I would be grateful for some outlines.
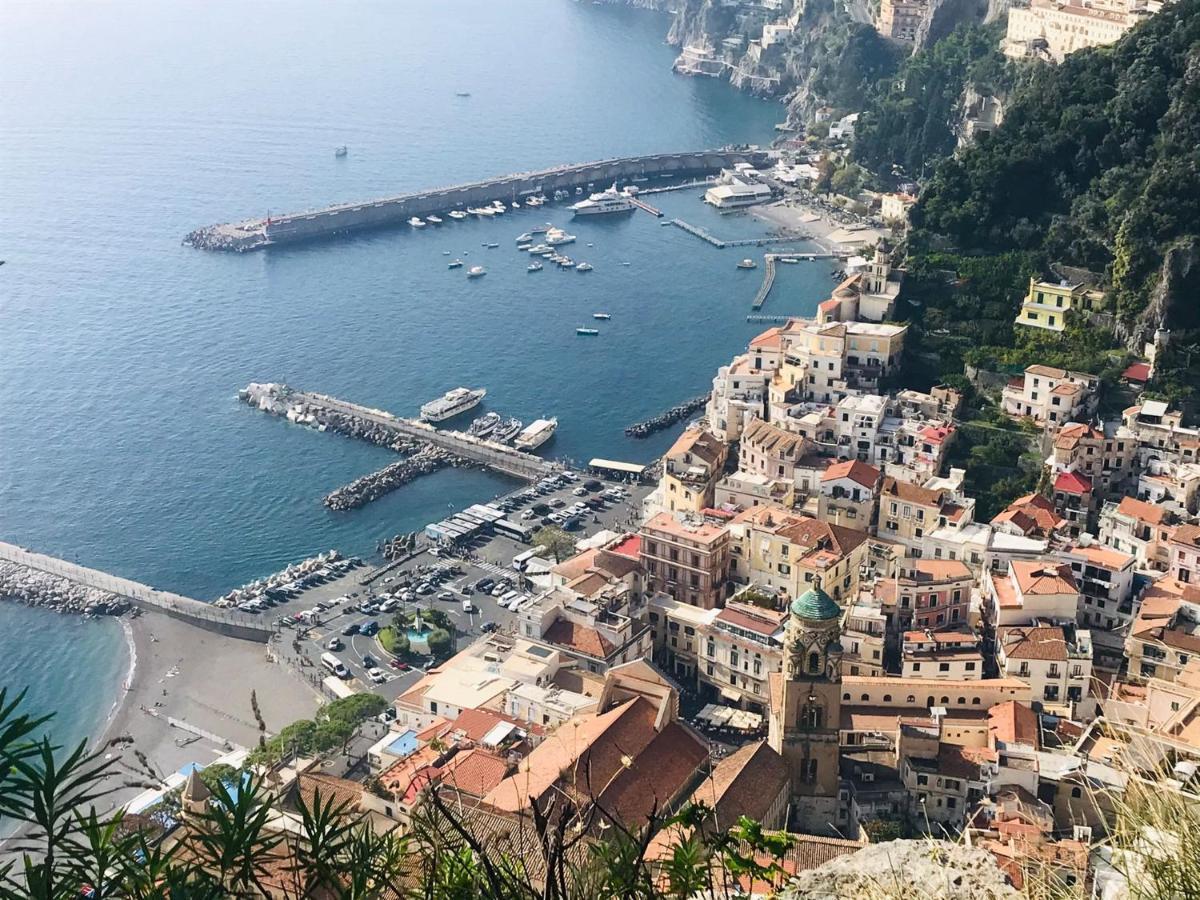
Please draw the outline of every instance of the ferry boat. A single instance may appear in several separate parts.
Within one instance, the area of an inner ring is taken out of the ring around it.
[[[593,270],[593,266],[589,263],[585,262],[580,262],[576,267],[577,272],[589,272]]]
[[[603,313],[593,313],[592,315],[593,319],[599,320],[606,321],[611,319],[611,314]]]
[[[485,389],[471,389],[460,387],[451,390],[441,397],[422,405],[420,409],[420,416],[423,421],[430,422],[440,422],[458,415],[477,406],[487,393]]]
[[[523,430],[523,423],[520,419],[510,418],[501,423],[492,434],[492,440],[498,443],[507,443],[513,440]]]
[[[462,260],[456,258],[448,263],[448,268],[450,269],[461,268],[464,264]]]
[[[408,220],[408,224],[414,228],[424,228],[426,224],[423,220],[418,217],[414,216]]]
[[[737,268],[742,269],[752,269],[756,268],[756,264],[754,260],[747,258],[737,263]]]
[[[528,272],[535,272],[543,270],[544,266],[541,262],[537,262],[535,261],[528,266],[527,269]]]
[[[594,336],[599,335],[599,330],[594,328],[578,327],[576,330],[576,334],[580,336]]]
[[[617,213],[631,211],[634,207],[628,195],[619,192],[615,183],[610,188],[602,192],[591,194],[588,199],[573,204],[571,208],[575,216]]]
[[[435,215],[431,215],[426,218],[426,222],[435,225],[439,225],[443,223],[443,220],[439,217]]]
[[[335,157],[340,158],[344,157],[348,155],[348,147],[344,145],[335,148],[334,154],[335,152]]]
[[[493,433],[501,423],[502,419],[499,413],[493,411],[485,414],[473,420],[468,429],[468,434],[480,438],[484,438]]]
[[[472,266],[467,273],[468,278],[478,278],[486,275],[486,269],[481,266]]]
[[[460,210],[452,210],[448,215],[453,219],[460,220],[468,218],[468,213]]]
[[[571,243],[576,241],[576,236],[568,233],[563,230],[556,227],[551,227],[546,233],[546,237],[545,242],[552,247],[564,244]]]
[[[546,443],[555,433],[558,423],[557,419],[553,417],[549,419],[538,419],[522,431],[514,441],[514,448],[525,451],[532,451]]]

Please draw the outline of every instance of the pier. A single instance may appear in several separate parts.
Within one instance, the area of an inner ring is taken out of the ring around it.
[[[636,207],[658,218],[662,218],[664,214],[661,210],[631,195],[627,195],[630,202]]]
[[[142,610],[159,612],[211,631],[233,637],[264,643],[269,641],[273,633],[271,626],[259,618],[218,608],[199,600],[156,589],[131,580],[0,542],[0,559],[26,568],[43,572],[81,586],[114,595],[127,600]]]
[[[399,417],[389,412],[359,405],[325,395],[301,391],[282,383],[252,384],[239,393],[240,398],[255,408],[322,430],[333,430],[364,438],[380,445],[403,449],[414,443],[437,447],[458,458],[509,476],[530,481],[540,480],[559,469],[555,463],[510,447],[456,431],[440,430],[424,422]],[[354,430],[346,429],[347,421],[361,427]],[[369,433],[362,433],[361,426],[368,426]]]
[[[582,189],[635,179],[704,177],[746,161],[760,168],[770,161],[766,151],[725,149],[621,158],[563,166],[537,171],[507,175],[481,181],[296,213],[202,227],[185,236],[184,243],[202,249],[242,252],[277,245],[324,238],[359,230],[401,224],[413,216],[427,216],[501,200],[511,204],[539,194]]]
[[[765,268],[763,281],[752,303],[752,309],[757,310],[761,308],[765,302],[773,286],[776,276],[776,264],[777,256],[774,254],[765,254]]]
[[[720,239],[702,227],[691,224],[679,218],[669,220],[671,224],[701,239],[719,249],[734,247],[763,246],[776,245],[790,241],[802,241],[811,240],[811,236],[805,233],[797,232],[759,238],[733,239]],[[789,251],[781,255],[806,259],[831,258],[836,254]]]
[[[781,324],[789,322],[795,316],[775,315],[746,315],[746,323]]]

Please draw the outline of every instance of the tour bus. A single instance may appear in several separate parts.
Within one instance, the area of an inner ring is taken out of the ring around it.
[[[351,674],[345,665],[333,653],[324,653],[321,657],[322,666],[339,678],[344,679],[349,679]]]
[[[532,540],[533,530],[525,525],[519,524],[506,519],[498,519],[492,523],[494,531],[498,534],[516,540],[523,543],[528,543]]]
[[[540,549],[535,548],[523,552],[513,557],[512,564],[513,569],[523,572],[530,560],[541,555]]]

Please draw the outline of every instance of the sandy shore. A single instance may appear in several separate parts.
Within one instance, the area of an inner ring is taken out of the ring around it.
[[[825,252],[834,253],[845,252],[856,253],[866,244],[873,244],[886,235],[884,231],[871,227],[856,232],[852,242],[842,243],[830,238],[846,227],[846,223],[835,218],[829,211],[807,204],[796,198],[791,198],[782,201],[751,207],[753,215],[781,229],[804,231],[811,236],[811,240]]]
[[[97,746],[109,745],[115,738],[122,742],[111,746],[110,755],[121,758],[118,767],[121,784],[112,797],[114,806],[140,793],[152,776],[161,779],[190,763],[207,764],[232,749],[255,747],[259,732],[250,701],[254,692],[268,731],[274,733],[295,720],[311,716],[321,700],[314,689],[268,658],[266,645],[221,636],[159,614],[147,614],[125,621],[132,668],[123,687],[124,692]]]

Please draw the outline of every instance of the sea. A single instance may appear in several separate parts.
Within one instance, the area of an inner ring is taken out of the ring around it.
[[[643,462],[660,455],[678,429],[641,441],[625,438],[622,428],[708,390],[715,370],[764,327],[744,320],[763,273],[736,269],[736,260],[761,251],[719,250],[645,213],[573,221],[563,205],[413,231],[407,227],[246,255],[205,253],[180,245],[184,234],[199,226],[592,159],[770,141],[784,109],[715,81],[674,75],[666,15],[619,5],[552,0],[365,0],[361,2],[200,0],[9,0],[0,6],[0,260],[0,539],[206,600],[321,550],[371,554],[378,542],[510,489],[510,481],[478,471],[443,470],[352,513],[332,513],[320,504],[324,493],[394,459],[383,449],[287,424],[237,403],[236,392],[250,381],[279,381],[404,414],[459,384],[488,388],[483,406],[526,420],[556,414],[561,426],[544,453],[581,462],[596,456]],[[54,713],[53,734],[65,744],[97,733],[109,713],[128,665],[120,626],[0,604],[1,685],[30,687],[29,706]],[[578,235],[569,252],[595,270],[528,273],[514,236],[549,220]],[[809,315],[831,287],[827,263],[784,266],[764,313]],[[728,238],[763,235],[764,225],[749,215],[718,215],[692,188],[646,198],[667,212]],[[451,257],[488,268],[475,281],[446,266]],[[595,338],[575,335],[596,311],[611,314]]]

